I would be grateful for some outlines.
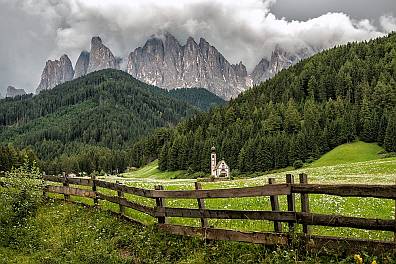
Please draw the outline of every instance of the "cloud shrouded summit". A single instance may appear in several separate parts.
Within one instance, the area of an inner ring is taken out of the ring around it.
[[[3,36],[0,46],[0,57],[2,62],[0,70],[0,90],[3,95],[8,84],[32,92],[39,82],[42,68],[46,60],[58,58],[64,53],[68,54],[74,64],[81,51],[89,48],[91,37],[99,34],[116,56],[125,57],[137,47],[142,45],[153,33],[170,32],[180,40],[184,40],[191,36],[197,39],[203,37],[216,47],[232,64],[243,60],[249,71],[263,58],[270,55],[277,43],[291,51],[305,45],[313,46],[317,48],[326,48],[351,41],[363,40],[383,35],[396,29],[396,20],[392,13],[396,11],[384,7],[384,12],[374,20],[361,17],[353,17],[341,12],[325,13],[317,17],[302,21],[277,17],[270,11],[277,1],[273,0],[219,1],[221,0],[160,1],[114,0],[110,1],[82,0],[0,0],[0,30]],[[382,2],[376,1],[376,11]]]

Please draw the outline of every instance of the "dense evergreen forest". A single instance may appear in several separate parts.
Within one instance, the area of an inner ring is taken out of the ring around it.
[[[36,152],[38,157],[42,162],[42,167],[49,173],[57,173],[62,171],[89,172],[96,170],[103,170],[108,172],[117,169],[125,169],[130,160],[126,149],[142,136],[146,135],[156,128],[163,127],[172,127],[183,118],[198,113],[201,109],[205,110],[212,105],[225,103],[222,99],[202,89],[193,89],[187,92],[180,90],[170,92],[141,82],[121,71],[111,70],[102,70],[60,85],[51,90],[43,91],[37,96],[28,95],[0,100],[0,141],[2,145],[11,143],[20,148],[29,147]]]
[[[35,153],[29,148],[19,149],[15,148],[11,145],[0,145],[0,172],[4,172],[9,171],[14,167],[15,168],[19,167],[22,165],[27,165],[31,167],[32,166],[33,166],[35,162],[37,166],[38,159]]]
[[[180,89],[169,90],[168,93],[171,96],[181,101],[183,101],[195,106],[204,111],[207,111],[214,106],[218,106],[223,105],[226,103],[223,99],[214,95],[214,94],[203,88],[178,88]]]
[[[389,36],[362,43],[352,43],[322,52],[286,70],[282,71],[273,78],[247,91],[224,107],[215,107],[208,113],[200,113],[180,123],[173,129],[161,129],[134,145],[132,154],[134,166],[139,166],[159,157],[160,169],[165,170],[187,169],[195,171],[209,171],[209,153],[212,145],[216,147],[219,158],[224,158],[233,170],[242,172],[265,171],[315,159],[327,151],[341,144],[358,139],[368,142],[377,142],[391,152],[396,150],[396,33]]]

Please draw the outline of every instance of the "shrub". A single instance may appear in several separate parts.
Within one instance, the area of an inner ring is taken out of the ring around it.
[[[304,161],[307,163],[313,163],[316,159],[314,157],[310,156],[309,158]]]
[[[303,163],[302,160],[296,160],[295,162],[294,160],[293,167],[296,169],[298,169],[303,167]]]
[[[241,174],[240,170],[236,169],[233,169],[230,173],[231,178],[237,177],[241,175]]]
[[[27,218],[35,213],[42,200],[42,193],[43,181],[39,170],[34,161],[31,165],[27,158],[20,168],[13,168],[10,172],[6,172],[3,182],[5,183],[5,187],[0,187],[0,243],[12,244],[16,234],[20,233],[21,229],[24,225]]]

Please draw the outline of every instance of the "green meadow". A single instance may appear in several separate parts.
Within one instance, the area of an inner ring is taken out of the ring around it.
[[[99,201],[99,208],[95,209],[51,199],[49,203],[41,206],[34,217],[30,217],[22,227],[14,227],[15,238],[12,245],[0,246],[0,263],[227,263],[297,263],[353,263],[353,256],[343,255],[312,255],[306,252],[243,243],[218,241],[206,242],[200,239],[169,235],[155,229],[156,219],[131,209],[126,208],[126,215],[146,225],[142,226],[124,221],[110,213],[119,211],[118,205],[105,201]],[[382,158],[378,154],[382,149],[376,145],[358,142],[352,144],[344,145],[329,152],[321,159],[298,170],[286,170],[281,172],[263,173],[253,178],[242,178],[220,182],[201,182],[204,189],[257,186],[267,184],[269,177],[275,178],[278,183],[285,182],[285,175],[290,172],[298,179],[299,173],[307,173],[309,182],[314,183],[354,183],[377,184],[394,184],[396,177],[396,158]],[[395,211],[395,204],[393,200],[366,198],[346,198],[324,195],[310,195],[310,210],[315,213],[386,219],[394,219]],[[120,181],[130,186],[153,189],[155,185],[163,185],[166,190],[185,190],[194,188],[195,179],[171,179],[176,175],[186,175],[185,171],[173,172],[162,172],[158,170],[157,163],[153,162],[144,168],[124,174],[120,177],[107,176],[100,179],[111,181]],[[271,210],[269,197],[253,197],[251,198],[205,199],[206,209]],[[312,233],[317,235],[376,239],[392,241],[393,232],[370,231],[348,228],[335,228],[312,226]],[[246,231],[273,231],[273,223],[268,221],[236,220],[222,220],[210,219],[208,224],[212,227]],[[193,199],[166,199],[166,206],[173,207],[197,208],[197,201]],[[168,218],[169,223],[193,226],[200,226],[200,219]],[[356,148],[372,149],[371,154],[364,153],[364,157],[347,157],[340,159],[346,152],[350,152],[351,146],[355,149],[355,154],[363,153]],[[150,206],[155,206],[154,200],[128,194],[124,194],[128,199]],[[392,257],[387,255],[373,257],[359,252],[368,264],[374,259],[392,263]],[[73,201],[93,205],[92,199],[71,197]],[[280,197],[281,210],[287,210],[285,195]],[[117,195],[115,191],[99,188],[98,191],[108,194]],[[296,194],[296,209],[300,211],[299,198]],[[63,196],[50,194],[50,198],[63,198]],[[287,225],[283,223],[283,231],[287,233]],[[301,226],[297,225],[297,232],[301,232]]]
[[[220,182],[202,182],[203,189],[226,188],[238,188],[268,184],[268,178],[275,178],[278,183],[285,183],[285,175],[289,173],[294,175],[297,182],[299,173],[307,173],[309,183],[317,183],[334,184],[341,183],[352,184],[356,183],[365,184],[395,184],[396,174],[396,158],[381,158],[378,153],[383,149],[377,145],[360,142],[346,144],[334,149],[318,160],[300,169],[264,174],[258,177],[250,178],[243,178]],[[311,212],[325,214],[334,214],[359,217],[386,219],[394,219],[395,211],[395,204],[393,200],[370,198],[361,198],[357,197],[349,198],[326,195],[310,195],[310,206]],[[131,173],[124,174],[120,177],[104,177],[103,179],[111,181],[120,181],[128,185],[142,188],[153,189],[155,185],[163,185],[166,190],[183,190],[194,189],[194,179],[170,179],[175,175],[183,175],[185,171],[171,172],[160,172],[155,161],[147,166]],[[269,197],[253,197],[249,198],[213,199],[205,199],[206,208],[211,209],[260,210],[271,210]],[[388,240],[393,240],[393,232],[372,231],[347,228],[336,228],[313,226],[312,230],[313,234],[321,235]],[[212,227],[248,231],[273,231],[273,223],[268,221],[238,220],[222,220],[210,219],[209,223]],[[197,201],[192,199],[166,199],[166,207],[197,208]],[[156,219],[134,210],[127,210],[127,215],[146,224],[154,224]],[[170,223],[194,226],[199,226],[199,219],[176,218],[168,218]],[[126,194],[128,199],[150,206],[156,205],[154,200]],[[104,201],[100,201],[102,208],[114,211],[118,211],[118,205]],[[287,211],[286,196],[280,196],[281,210]],[[116,192],[98,188],[104,193],[116,195]],[[296,208],[300,210],[299,198],[296,194]],[[93,203],[88,199],[76,198],[72,199]],[[352,158],[348,153],[355,153]],[[285,232],[288,226],[284,225]]]

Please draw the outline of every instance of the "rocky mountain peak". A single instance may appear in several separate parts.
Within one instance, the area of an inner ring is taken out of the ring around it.
[[[268,70],[269,70],[270,65],[270,61],[269,61],[265,58],[264,58],[260,60],[260,61],[254,69],[250,75],[253,83],[256,84],[258,84],[263,81],[269,78],[270,78]]]
[[[110,49],[103,44],[101,38],[97,36],[91,39],[91,49],[89,58],[89,62],[88,66],[87,73],[100,70],[109,68],[118,69],[119,67],[117,63],[116,59]]]
[[[232,65],[233,68],[238,76],[243,77],[243,76],[247,76],[247,72],[246,67],[242,62],[241,60],[238,64]]]
[[[164,48],[164,44],[161,38],[153,37],[152,36],[146,43],[143,48],[145,51],[146,52],[152,54],[161,54],[161,56],[163,56]]]
[[[60,60],[48,60],[42,73],[40,83],[36,91],[38,93],[43,90],[51,89],[57,85],[73,79],[74,73],[73,67],[71,62],[68,56],[65,54],[60,57]]]
[[[26,93],[24,89],[18,89],[12,86],[8,86],[7,88],[6,97],[10,97],[12,98],[16,96],[25,95]]]
[[[78,78],[87,74],[89,64],[89,60],[90,54],[88,51],[82,51],[79,56],[75,65],[75,73],[74,78]]]
[[[75,65],[75,73],[67,55],[62,55],[58,61],[47,60],[37,92],[48,89],[73,78],[78,78],[94,71],[110,68],[124,70],[136,78],[147,83],[167,89],[199,87],[204,88],[227,100],[236,96],[247,88],[270,78],[280,71],[315,53],[313,49],[309,47],[295,48],[291,51],[276,45],[269,58],[263,58],[249,75],[244,64],[240,62],[236,64],[230,64],[220,52],[205,39],[201,37],[197,43],[193,37],[189,37],[183,46],[170,32],[165,32],[151,36],[142,47],[138,47],[125,58],[115,57],[109,48],[103,44],[102,40],[99,36],[91,37],[91,51],[82,51]]]
[[[195,41],[193,37],[189,36],[191,37],[188,37],[186,44],[187,47],[197,47],[198,45]]]
[[[143,47],[135,49],[129,56],[128,61],[127,72],[136,78],[145,82],[167,89],[197,87],[205,88],[214,93],[226,99],[237,96],[242,91],[246,88],[246,79],[248,78],[245,67],[242,63],[237,65],[231,65],[217,49],[209,44],[205,39],[201,38],[198,45],[192,36],[188,38],[185,45],[180,45],[179,41],[171,34],[166,31],[163,38],[155,37],[150,38]]]
[[[202,36],[199,41],[199,44],[200,46],[209,45],[208,41],[206,41],[206,38],[205,40]]]
[[[101,38],[98,36],[94,36],[93,38],[92,36],[91,43],[91,48],[94,47],[94,48],[96,47],[100,48],[103,44]]]
[[[264,57],[254,69],[250,75],[253,82],[253,84],[258,84],[272,77],[280,71],[289,67],[304,59],[309,57],[313,55],[316,51],[310,47],[306,46],[297,48],[293,51],[289,51],[277,44],[271,54],[270,60]]]
[[[180,44],[176,38],[170,33],[169,32],[165,32],[164,34],[165,40],[165,42],[172,43],[176,45],[179,45],[180,47]]]

